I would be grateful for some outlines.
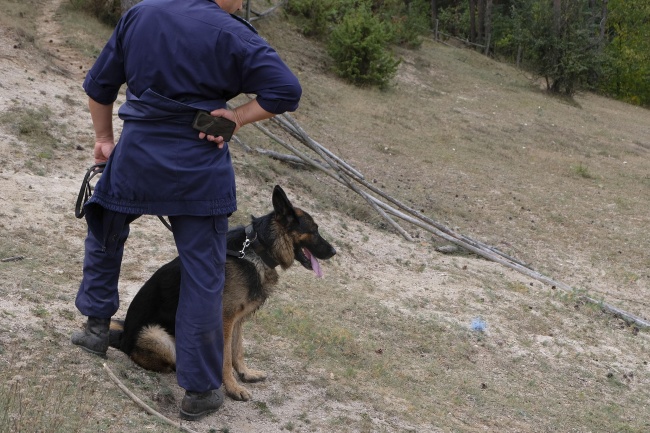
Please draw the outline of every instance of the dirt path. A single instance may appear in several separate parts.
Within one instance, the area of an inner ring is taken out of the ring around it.
[[[45,50],[51,57],[53,63],[58,71],[72,79],[78,81],[82,81],[91,64],[88,60],[79,55],[78,51],[70,47],[66,43],[66,38],[57,19],[55,19],[64,0],[50,0],[43,4],[42,15],[43,15],[42,22],[38,29],[38,35],[37,44]]]

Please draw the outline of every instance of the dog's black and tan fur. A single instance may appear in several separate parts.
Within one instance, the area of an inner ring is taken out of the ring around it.
[[[266,377],[264,372],[249,369],[244,363],[242,341],[242,321],[262,306],[271,293],[279,278],[276,267],[289,268],[296,259],[305,267],[319,273],[319,269],[312,268],[319,265],[314,258],[329,259],[337,252],[318,232],[318,227],[309,214],[291,204],[281,187],[275,186],[272,198],[274,211],[260,218],[252,218],[252,231],[256,236],[244,258],[228,257],[226,263],[226,278],[223,296],[224,356],[223,376],[226,393],[232,398],[239,400],[249,400],[251,396],[248,390],[236,381],[234,371],[246,382],[263,381]],[[111,345],[129,355],[134,362],[147,369],[162,372],[174,372],[176,356],[174,340],[175,318],[180,288],[180,263],[177,257],[156,271],[135,296],[129,307],[124,321],[113,320],[111,324]],[[245,227],[239,227],[229,231],[227,237],[227,249],[240,252],[247,236]]]

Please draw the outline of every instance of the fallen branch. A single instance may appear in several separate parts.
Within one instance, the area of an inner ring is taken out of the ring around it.
[[[286,3],[286,0],[283,0],[279,3],[262,12],[256,12],[250,8],[250,0],[249,0],[247,4],[247,20],[252,22],[258,19],[264,18],[266,16],[270,14],[278,8],[282,6]],[[251,17],[249,13],[253,13],[255,16]]]
[[[282,154],[271,150],[267,150],[259,148],[255,149],[258,154],[265,155],[278,160],[292,163],[297,164],[306,165],[306,163],[303,159],[293,155]]]
[[[446,233],[415,219],[409,218],[405,215],[395,212],[395,214],[422,228],[431,232],[444,239],[456,244],[485,258],[503,265],[519,272],[532,278],[572,294],[576,293],[575,289],[568,285],[548,277],[532,269],[518,261],[512,259],[497,250],[483,247],[475,242],[468,242]],[[634,323],[642,327],[646,328],[650,327],[650,322],[642,318],[627,312],[611,305],[588,296],[581,296],[582,299],[591,304],[598,305],[604,310],[621,318],[629,323]]]
[[[252,152],[253,150],[252,148],[245,143],[235,135],[231,138],[231,140],[236,142],[239,145],[247,152]]]
[[[305,141],[308,141],[310,145],[318,149],[324,153],[339,164],[344,168],[355,176],[361,179],[365,179],[362,174],[336,155],[320,144],[307,135],[305,131],[299,126],[296,120],[287,113],[282,114],[284,115],[274,117],[273,120],[277,120],[282,126],[290,126],[291,130],[295,132],[298,137],[304,137]],[[289,123],[283,121],[285,118]]]
[[[117,377],[107,365],[108,364],[104,363],[103,367],[106,371],[113,382],[130,398],[139,406],[146,411],[146,412],[159,418],[165,422],[179,429],[188,433],[197,433],[197,432],[186,427],[177,422],[171,420],[153,409],[145,403],[129,390]]]
[[[24,259],[24,256],[12,256],[14,257],[9,257],[1,259],[0,262],[12,262],[19,261]]]
[[[313,151],[326,161],[330,166],[332,171],[336,174],[335,178],[343,183],[367,201],[369,205],[375,209],[390,225],[409,241],[413,241],[412,237],[381,209],[375,202],[374,197],[358,189],[351,181],[348,176],[341,172],[344,170],[348,171],[352,168],[347,164],[340,164],[341,160],[309,137],[306,133],[291,116],[286,113],[283,116],[287,119],[296,132],[302,137],[304,143]]]
[[[326,169],[325,166],[312,159],[302,152],[295,147],[283,140],[279,137],[274,134],[269,130],[260,124],[256,123],[254,125],[262,132],[269,137],[296,155],[301,159],[307,164],[317,168]]]

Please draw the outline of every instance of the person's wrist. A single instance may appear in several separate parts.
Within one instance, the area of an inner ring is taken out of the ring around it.
[[[244,124],[244,120],[243,116],[241,112],[243,110],[235,109],[232,112],[235,119],[235,121],[237,124],[237,128],[241,128]]]

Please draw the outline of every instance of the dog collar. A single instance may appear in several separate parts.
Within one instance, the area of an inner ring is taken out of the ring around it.
[[[245,232],[246,236],[240,251],[227,250],[227,255],[241,259],[246,258],[246,253],[249,248],[252,248],[254,253],[262,260],[265,265],[271,268],[278,267],[279,263],[273,259],[262,242],[258,238],[257,234],[252,224],[245,227]]]

